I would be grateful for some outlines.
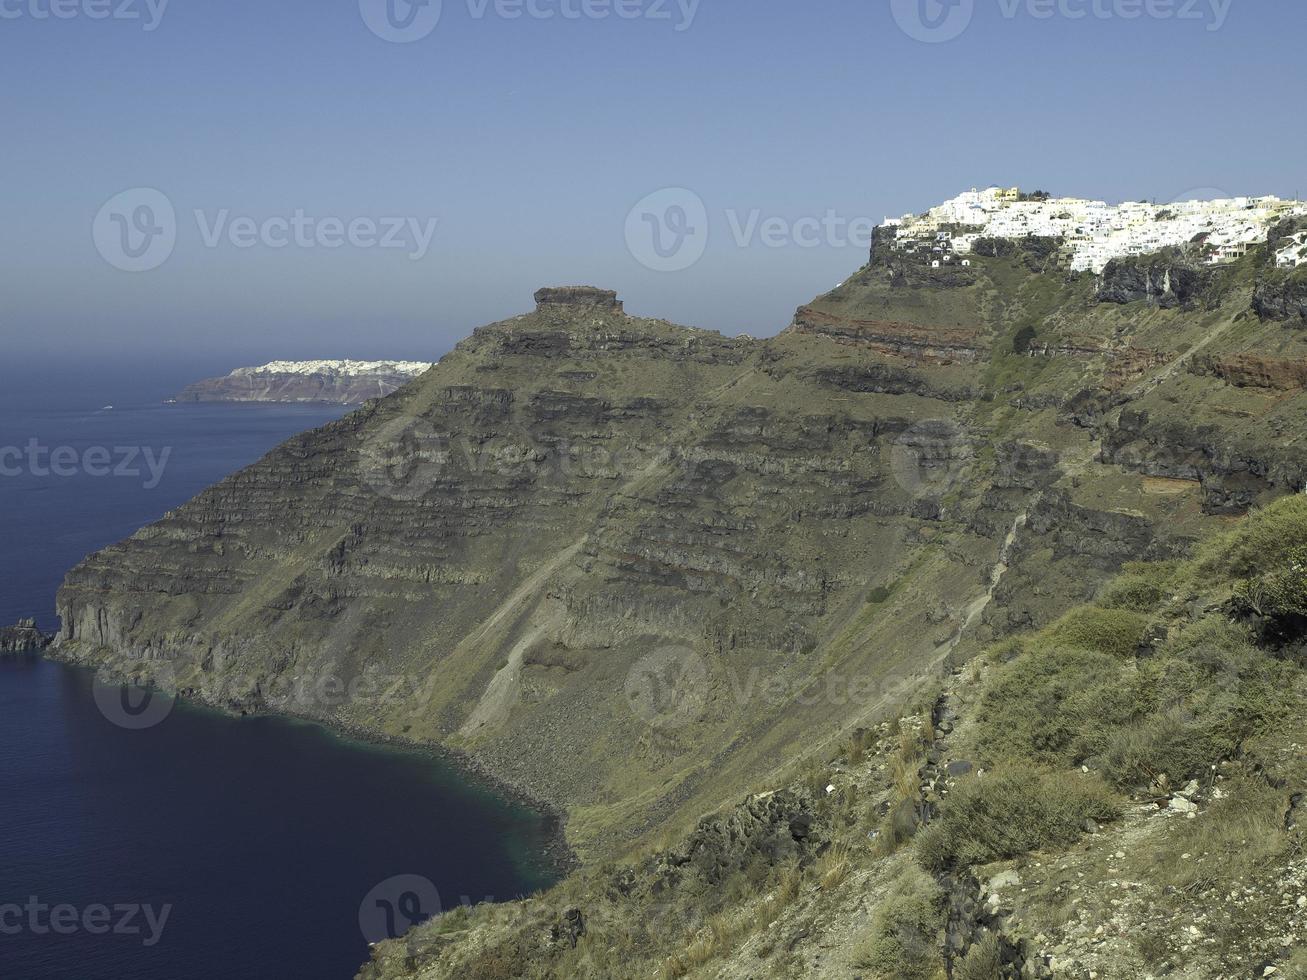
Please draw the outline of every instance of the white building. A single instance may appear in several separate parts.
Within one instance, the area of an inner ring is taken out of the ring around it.
[[[950,249],[957,254],[970,254],[978,237],[1012,238],[1043,237],[1063,239],[1071,270],[1099,273],[1114,258],[1152,253],[1168,246],[1203,245],[1212,264],[1241,259],[1253,245],[1265,241],[1271,225],[1288,216],[1307,215],[1307,205],[1271,197],[1179,202],[1163,205],[1129,201],[1118,205],[1073,198],[1022,199],[1018,189],[991,188],[984,190],[972,189],[921,214],[886,219],[884,226],[897,229],[896,248],[912,252],[923,246],[926,253]],[[1281,251],[1276,259],[1284,266],[1307,262],[1302,241]]]
[[[1295,268],[1302,265],[1307,265],[1307,231],[1299,233],[1291,238],[1288,244],[1277,251],[1277,265],[1282,268]]]

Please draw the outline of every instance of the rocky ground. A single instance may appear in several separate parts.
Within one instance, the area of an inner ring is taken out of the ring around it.
[[[784,978],[1013,978],[1233,980],[1250,977],[1307,978],[1307,828],[1301,823],[1307,768],[1302,749],[1307,732],[1303,668],[1265,660],[1286,689],[1270,724],[1249,724],[1237,749],[1211,755],[1211,765],[1190,762],[1199,777],[1170,776],[1146,765],[1147,785],[1114,775],[1114,761],[1092,757],[1062,773],[1021,769],[1053,794],[1102,793],[1097,817],[1078,816],[1062,837],[1031,844],[1022,821],[1043,819],[1039,792],[1018,810],[990,812],[1003,826],[965,824],[966,832],[999,848],[993,859],[936,864],[931,833],[956,830],[958,815],[1022,759],[992,749],[989,712],[1012,672],[1059,633],[1054,629],[1032,639],[1018,659],[1002,647],[961,667],[946,667],[904,703],[917,705],[909,714],[858,732],[828,758],[792,775],[791,780],[703,819],[691,834],[631,863],[585,870],[553,892],[511,906],[458,911],[379,948],[360,980],[461,977]],[[1225,608],[1178,595],[1201,615],[1184,614],[1163,650],[1190,651],[1186,637],[1209,637],[1230,627]],[[1194,691],[1195,706],[1207,694],[1225,698],[1233,678],[1217,676],[1208,692]],[[1065,652],[1071,663],[1097,642],[1080,634],[1083,653]],[[1302,536],[1307,536],[1307,506],[1300,506]],[[1174,616],[1163,605],[1159,624]]]

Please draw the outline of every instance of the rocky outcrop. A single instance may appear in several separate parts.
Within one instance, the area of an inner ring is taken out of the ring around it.
[[[903,257],[897,254],[888,267],[888,281],[891,288],[904,291],[924,289],[943,290],[958,290],[974,286],[978,281],[976,273],[970,268],[962,266],[960,262],[941,263],[940,267],[932,267],[930,258],[924,254],[914,261],[911,256]]]
[[[619,300],[616,292],[585,286],[551,287],[539,289],[534,296],[538,310],[549,307],[593,308],[613,313],[623,313],[623,305]]]
[[[897,238],[897,227],[892,225],[879,225],[873,230],[870,250],[869,263],[871,267],[884,267],[889,265],[895,254],[894,248]]]
[[[1195,374],[1215,376],[1237,387],[1250,387],[1284,391],[1292,391],[1307,387],[1307,358],[1290,359],[1270,358],[1249,354],[1232,354],[1228,355],[1199,355],[1190,362],[1190,370]]]
[[[806,306],[797,311],[790,330],[796,333],[823,336],[845,343],[864,346],[879,353],[906,359],[939,364],[976,361],[987,353],[988,347],[977,330],[929,326],[847,317]]]
[[[1307,484],[1307,454],[1302,449],[1231,439],[1225,431],[1213,424],[1194,424],[1173,419],[1154,419],[1146,410],[1125,408],[1116,423],[1105,427],[1102,436],[1101,458],[1149,476],[1200,482],[1203,491],[1205,511],[1214,514],[1240,514],[1275,493],[1294,493]]]
[[[1282,321],[1289,325],[1307,325],[1307,272],[1300,271],[1293,274],[1272,274],[1258,283],[1254,290],[1252,301],[1252,309],[1263,321]]]
[[[1130,560],[1154,560],[1171,557],[1172,544],[1159,536],[1157,527],[1142,514],[1095,509],[1074,503],[1067,491],[1046,492],[1031,511],[1027,527],[1036,537],[1023,543],[1031,546],[1052,547],[1055,559],[1077,557],[1108,571],[1115,571]]]
[[[789,861],[801,860],[821,850],[828,842],[828,830],[816,820],[814,800],[808,792],[796,788],[774,793],[760,794],[727,811],[704,818],[688,837],[650,866],[654,880],[651,887],[654,892],[678,888],[688,875],[711,884],[718,884],[760,859],[773,867]]]
[[[1213,281],[1213,273],[1188,262],[1177,254],[1168,252],[1131,259],[1113,259],[1104,269],[1098,283],[1096,296],[1099,303],[1125,304],[1146,301],[1164,308],[1190,307],[1198,303]]]
[[[1059,254],[1064,242],[1062,238],[1041,236],[1031,236],[1019,239],[986,237],[977,238],[972,245],[972,252],[978,256],[997,258],[1007,258],[1020,257],[1031,271],[1044,271],[1055,266]]]
[[[851,392],[889,394],[894,395],[911,394],[946,402],[963,402],[979,397],[979,390],[973,387],[948,385],[928,373],[890,364],[871,364],[858,367],[820,368],[814,377],[823,385]]]
[[[17,653],[38,652],[45,649],[53,640],[53,636],[41,632],[36,626],[35,619],[21,619],[13,626],[0,628],[0,653]]]
[[[1175,354],[1160,350],[1106,343],[1093,338],[1070,335],[1053,342],[1031,341],[1025,352],[1030,357],[1072,358],[1084,360],[1101,358],[1106,366],[1103,381],[1106,388],[1118,388],[1175,359]]]
[[[1080,389],[1073,394],[1060,406],[1059,423],[1092,430],[1105,423],[1108,416],[1113,410],[1129,402],[1129,396],[1121,391],[1102,386]]]

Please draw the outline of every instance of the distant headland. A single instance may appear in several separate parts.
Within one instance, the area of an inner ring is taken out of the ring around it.
[[[344,405],[353,405],[390,394],[430,369],[434,363],[407,361],[308,360],[304,361],[274,361],[260,366],[239,368],[226,376],[200,381],[186,387],[174,400],[181,402],[325,403]]]

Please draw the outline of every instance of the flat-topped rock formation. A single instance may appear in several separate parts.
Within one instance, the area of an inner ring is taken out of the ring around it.
[[[539,311],[552,307],[592,308],[619,314],[624,312],[623,303],[618,299],[617,292],[588,286],[567,286],[565,287],[548,287],[538,290],[534,297]]]

